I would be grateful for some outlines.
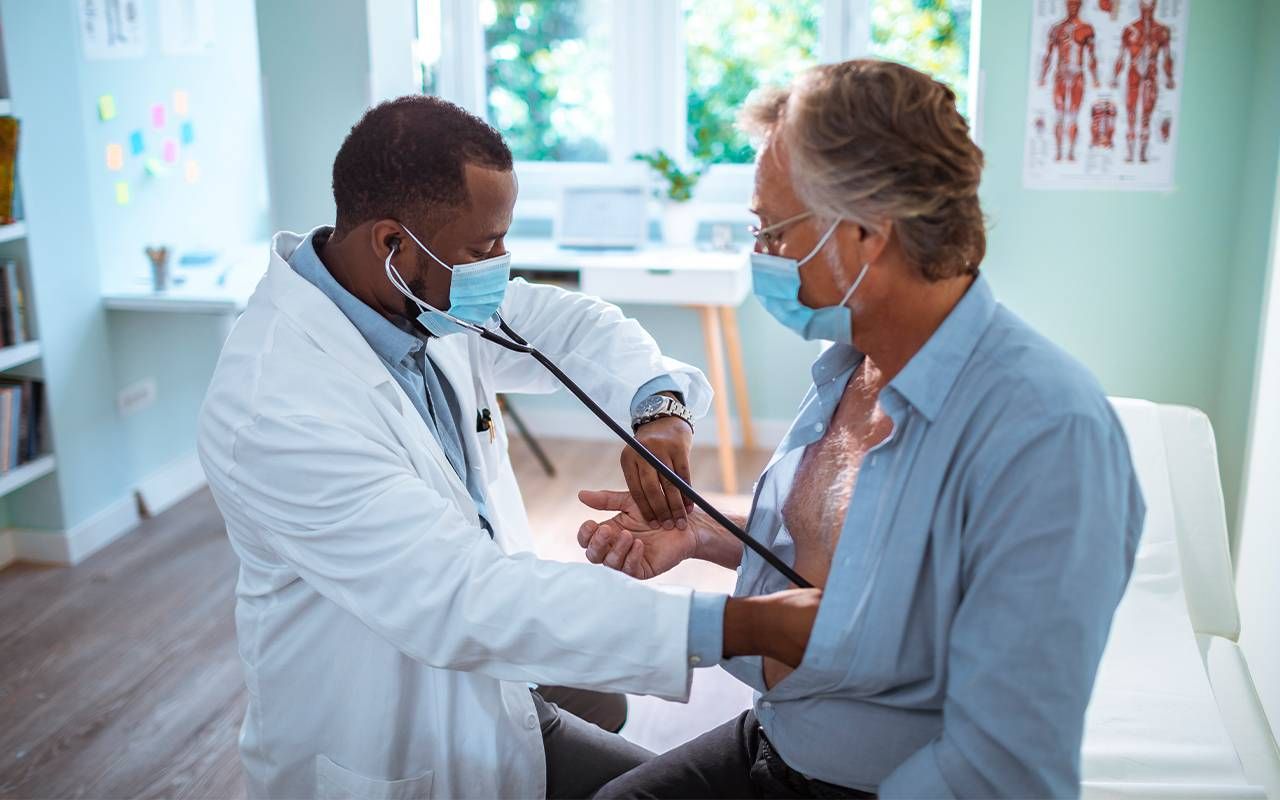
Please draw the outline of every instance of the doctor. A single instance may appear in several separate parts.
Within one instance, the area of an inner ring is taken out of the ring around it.
[[[497,311],[620,419],[630,419],[648,445],[686,475],[691,418],[708,407],[708,385],[697,370],[662,357],[650,336],[613,306],[556,288],[510,281],[504,241],[517,193],[510,152],[496,131],[462,109],[431,97],[413,95],[366,112],[343,143],[332,169],[337,227],[275,236],[268,271],[225,346],[199,417],[198,451],[241,564],[237,593],[237,631],[249,697],[240,743],[250,796],[383,798],[584,796],[652,754],[559,709],[529,683],[686,698],[692,667],[734,654],[761,653],[798,664],[818,602],[816,590],[741,600],[646,585],[596,568],[537,560],[510,462],[496,392],[552,392],[555,380],[533,361],[458,330],[439,310],[479,323]],[[652,509],[669,501],[658,481],[631,464],[631,478]],[[684,503],[666,511],[672,531]]]

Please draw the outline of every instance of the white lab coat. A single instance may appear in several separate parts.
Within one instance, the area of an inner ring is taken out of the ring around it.
[[[482,531],[473,501],[409,399],[343,313],[285,262],[303,237],[283,232],[274,239],[269,269],[224,347],[199,418],[199,454],[241,565],[235,618],[249,698],[240,745],[252,797],[541,797],[546,793],[543,744],[527,681],[687,698],[689,590],[640,583],[594,566],[535,559],[523,505],[510,464],[495,392],[548,392],[558,385],[536,362],[466,333],[430,341],[429,352],[457,392],[468,463],[485,475],[494,540]],[[645,381],[670,371],[696,413],[705,413],[711,390],[698,370],[664,358],[640,326],[600,300],[518,280],[511,282],[502,312],[512,327],[549,355],[616,418],[626,420],[633,395]],[[491,409],[498,438],[474,430],[479,407]]]

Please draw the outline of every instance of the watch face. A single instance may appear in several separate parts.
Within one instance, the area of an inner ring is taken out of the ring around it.
[[[637,409],[639,416],[655,412],[664,407],[668,398],[661,395],[655,395],[643,401]]]

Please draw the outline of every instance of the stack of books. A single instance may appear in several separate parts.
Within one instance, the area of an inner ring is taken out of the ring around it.
[[[7,347],[21,344],[29,340],[29,333],[27,321],[27,306],[18,264],[11,260],[0,262],[0,346]]]
[[[42,452],[43,384],[39,381],[15,378],[0,380],[0,475],[5,473],[39,456]]]

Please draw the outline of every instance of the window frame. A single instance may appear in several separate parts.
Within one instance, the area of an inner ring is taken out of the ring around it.
[[[686,109],[683,100],[686,90],[682,0],[650,0],[642,4],[628,0],[595,0],[609,3],[614,31],[627,31],[627,36],[613,36],[612,92],[630,102],[615,104],[607,162],[516,161],[516,173],[521,182],[516,211],[518,217],[554,218],[565,187],[586,185],[603,186],[649,184],[648,168],[632,159],[632,154],[660,148],[685,158]],[[442,44],[436,80],[439,95],[487,119],[485,55],[478,4],[473,0],[439,0]],[[830,63],[867,55],[871,45],[871,0],[821,0],[818,63]],[[702,219],[750,221],[749,204],[754,166],[749,164],[714,164],[701,179],[690,204]],[[972,0],[968,110],[976,139],[980,142],[981,76],[977,59],[981,0]]]

